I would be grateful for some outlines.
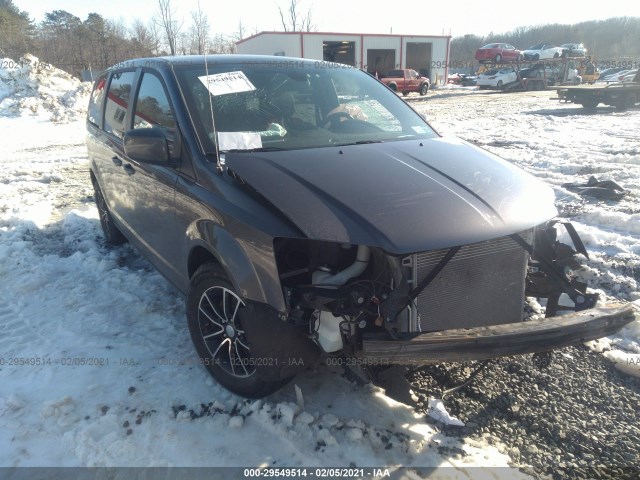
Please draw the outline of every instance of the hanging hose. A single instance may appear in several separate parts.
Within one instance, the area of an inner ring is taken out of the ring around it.
[[[470,384],[474,379],[490,361],[489,359],[485,360],[473,371],[468,379],[462,383],[456,386],[450,388],[443,391],[441,398],[443,400],[449,394],[459,390]]]

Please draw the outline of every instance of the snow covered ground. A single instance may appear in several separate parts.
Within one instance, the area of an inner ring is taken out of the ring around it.
[[[387,397],[379,388],[358,386],[344,378],[339,370],[323,366],[298,378],[290,385],[264,401],[247,401],[220,388],[196,362],[187,330],[183,299],[132,247],[105,248],[88,176],[82,113],[89,89],[52,67],[42,68],[31,58],[12,69],[0,70],[0,137],[3,167],[0,174],[0,446],[0,466],[407,466],[440,467],[440,478],[467,478],[479,473],[469,467],[507,466],[509,459],[497,438],[480,443],[447,437],[410,408]],[[640,262],[640,167],[639,110],[619,113],[604,109],[596,115],[583,115],[576,107],[558,105],[548,100],[549,93],[500,95],[447,89],[415,104],[444,135],[457,135],[488,148],[547,181],[556,188],[560,210],[574,221],[591,254],[587,276],[591,286],[612,298],[639,302]],[[589,201],[560,187],[565,182],[584,182],[589,175],[615,179],[631,192],[620,202]],[[618,336],[593,347],[614,349],[606,353],[633,370],[626,358],[640,358],[640,327],[637,321]],[[520,473],[515,470],[501,470],[509,479]]]

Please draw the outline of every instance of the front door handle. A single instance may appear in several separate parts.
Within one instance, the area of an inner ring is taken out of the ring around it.
[[[115,156],[110,160],[117,166],[121,166],[122,164],[122,160],[116,156]]]

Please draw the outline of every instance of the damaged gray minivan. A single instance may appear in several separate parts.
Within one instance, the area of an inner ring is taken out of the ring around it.
[[[635,318],[630,306],[596,306],[597,299],[573,273],[577,255],[588,253],[571,225],[556,220],[553,190],[512,164],[458,139],[440,137],[418,113],[372,76],[345,65],[281,57],[223,55],[140,59],[115,65],[96,79],[88,110],[87,139],[92,181],[106,242],[114,245],[130,240],[186,297],[188,327],[201,362],[221,385],[238,394],[255,398],[274,392],[300,371],[329,355],[351,365],[423,364],[482,359],[548,350],[609,335]],[[546,319],[525,321],[526,297],[537,297],[546,305]],[[566,229],[573,245],[559,243],[558,229]],[[557,317],[560,308],[573,311]]]

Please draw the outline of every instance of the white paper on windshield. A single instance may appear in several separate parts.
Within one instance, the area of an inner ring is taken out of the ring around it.
[[[244,150],[262,147],[262,141],[259,133],[251,132],[218,132],[218,140],[219,150],[223,151],[235,149],[239,149]]]
[[[207,75],[198,77],[200,81],[204,84],[211,94],[215,96],[233,93],[237,93],[251,91],[255,90],[256,88],[250,81],[242,71],[236,71],[224,73]]]

